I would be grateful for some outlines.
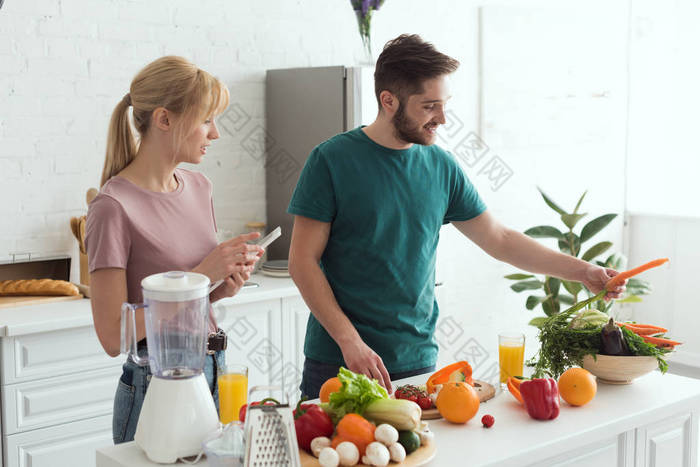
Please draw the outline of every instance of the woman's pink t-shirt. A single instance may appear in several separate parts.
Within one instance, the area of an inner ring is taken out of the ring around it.
[[[179,186],[175,191],[168,193],[153,192],[140,187],[117,175],[106,182],[98,195],[90,204],[87,216],[86,233],[86,245],[90,272],[105,268],[120,268],[126,270],[128,301],[134,303],[142,303],[141,280],[150,275],[174,270],[189,271],[199,264],[217,245],[215,220],[213,211],[211,182],[202,174],[188,170],[177,168],[174,173]]]

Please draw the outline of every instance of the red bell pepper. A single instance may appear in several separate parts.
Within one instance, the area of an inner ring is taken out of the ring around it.
[[[559,413],[559,395],[557,383],[553,378],[540,378],[521,382],[520,387],[520,394],[527,409],[530,417],[541,420],[550,420],[556,418]]]
[[[248,405],[253,406],[262,404],[265,405],[275,405],[280,403],[274,398],[266,398],[261,401],[253,402],[250,404],[244,404],[239,410],[239,421],[244,424]]]
[[[310,451],[310,445],[312,440],[317,437],[329,437],[333,434],[334,426],[330,417],[316,404],[301,404],[305,399],[298,401],[297,407],[294,411],[294,422],[298,446],[306,451]]]

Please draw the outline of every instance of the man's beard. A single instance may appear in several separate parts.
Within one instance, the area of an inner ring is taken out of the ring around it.
[[[399,107],[392,119],[392,123],[394,127],[394,134],[398,139],[407,143],[411,143],[423,145],[428,145],[432,144],[432,138],[427,137],[421,130],[422,130],[421,126],[417,124],[406,115],[404,105],[399,101]]]

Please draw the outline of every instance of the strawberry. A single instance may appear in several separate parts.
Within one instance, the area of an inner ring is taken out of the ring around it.
[[[495,420],[493,416],[491,415],[484,415],[481,420],[482,423],[485,428],[489,428],[494,425]]]

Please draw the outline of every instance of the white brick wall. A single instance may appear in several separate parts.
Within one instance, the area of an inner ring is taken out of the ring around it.
[[[109,116],[137,71],[146,63],[164,54],[184,55],[223,80],[231,89],[232,99],[251,119],[237,134],[222,134],[199,168],[214,182],[215,208],[220,229],[242,232],[245,222],[264,219],[265,199],[263,161],[250,156],[239,146],[243,137],[257,125],[264,124],[264,81],[266,68],[354,64],[361,45],[348,0],[276,0],[245,2],[214,0],[199,3],[182,0],[7,0],[0,13],[0,215],[0,258],[17,251],[77,253],[67,220],[86,211],[84,192],[99,183]],[[477,129],[483,116],[489,146],[517,171],[511,180],[497,192],[491,190],[488,178],[469,168],[469,175],[497,216],[518,229],[555,220],[536,194],[535,182],[547,187],[561,203],[571,207],[581,190],[591,189],[587,207],[592,213],[623,212],[620,161],[621,116],[619,105],[626,89],[618,87],[625,67],[611,69],[600,76],[580,75],[580,68],[565,69],[558,58],[586,51],[567,49],[566,37],[537,61],[545,73],[559,73],[568,78],[556,95],[548,95],[521,55],[489,43],[485,50],[498,50],[501,55],[482,58],[489,65],[484,116],[478,115],[478,1],[453,1],[388,0],[374,18],[373,33],[375,56],[387,40],[403,32],[417,32],[463,63],[453,82],[451,107],[469,132]],[[449,285],[445,310],[467,326],[470,335],[508,323],[524,323],[533,315],[524,311],[524,297],[510,292],[501,276],[513,269],[494,262],[447,226],[440,247],[439,268]],[[618,54],[616,29],[627,30],[626,15],[602,2],[599,10],[569,1],[585,24],[595,24],[600,10],[612,15],[604,28],[597,28],[595,47],[605,53],[606,60],[624,64],[625,57]],[[499,14],[487,16],[485,37],[519,42]],[[516,33],[539,41],[545,22],[536,27],[521,23]],[[567,131],[546,149],[536,145],[551,129]],[[585,96],[594,87],[595,91],[616,90],[602,105]],[[603,141],[591,151],[581,153],[578,141],[567,137],[578,134],[587,141]],[[612,161],[616,172],[608,176],[597,170]],[[558,13],[569,22],[576,14],[562,8]],[[619,224],[608,235],[618,244]],[[577,100],[568,99],[566,92],[582,92]],[[614,42],[612,51],[598,46],[606,41]],[[527,112],[530,107],[546,111],[538,114]],[[587,178],[569,175],[583,171]],[[526,119],[527,127],[512,119]],[[537,56],[536,49],[522,51]]]
[[[3,222],[0,228],[0,258],[21,250],[36,254],[77,253],[68,225],[69,217],[85,213],[84,192],[98,183],[103,161],[107,124],[113,107],[125,93],[134,74],[148,62],[164,54],[181,54],[222,78],[231,89],[233,98],[252,118],[250,125],[264,123],[264,70],[273,66],[312,66],[313,44],[299,52],[302,34],[309,31],[307,23],[291,19],[306,9],[305,17],[324,19],[319,31],[343,31],[344,46],[336,47],[334,56],[323,63],[348,63],[355,36],[352,12],[346,8],[335,8],[326,1],[300,3],[280,1],[258,6],[240,5],[228,1],[208,2],[204,8],[185,1],[92,1],[8,0],[0,12],[0,165]],[[264,174],[261,161],[250,158],[240,147],[240,135],[224,135],[200,168],[215,182],[215,207],[220,228],[240,232],[247,221],[264,220]],[[318,37],[319,51],[328,52],[328,41]]]

